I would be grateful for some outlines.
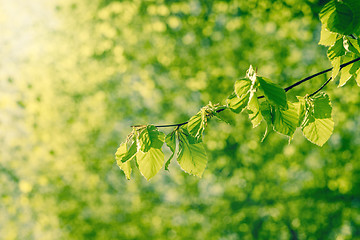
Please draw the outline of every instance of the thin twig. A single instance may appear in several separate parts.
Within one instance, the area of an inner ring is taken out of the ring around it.
[[[159,128],[164,127],[173,127],[180,126],[184,125],[188,123],[188,121],[185,122],[176,124],[159,125],[155,125],[155,127]]]
[[[332,77],[330,77],[321,87],[314,92],[309,95],[309,97],[310,97],[316,94],[322,90],[332,79]]]
[[[285,92],[286,92],[299,85],[307,81],[325,73],[329,72],[334,68],[331,68],[327,69],[307,77],[285,88],[284,87]],[[173,127],[178,127],[184,125],[188,123],[188,121],[184,122],[176,124],[156,125],[154,126],[158,128]],[[313,93],[309,95],[310,97],[314,95],[320,91],[331,81],[332,77],[330,77],[320,88]],[[351,64],[360,60],[360,57],[346,63],[340,65],[340,70],[345,67]],[[220,109],[216,111],[218,113],[223,111],[226,109]],[[259,96],[258,99],[264,98],[264,96]]]

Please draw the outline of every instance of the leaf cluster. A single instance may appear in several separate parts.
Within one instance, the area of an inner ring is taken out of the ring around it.
[[[333,67],[332,74],[332,79],[334,79],[340,74],[339,87],[343,86],[351,79],[356,80],[357,85],[360,86],[360,64],[358,61],[348,65],[341,69],[339,65],[354,60],[360,57],[360,42],[358,37],[360,33],[360,1],[354,0],[337,1],[333,0],[325,5],[319,14],[322,24],[321,35],[319,43],[320,44],[328,47],[327,55]]]
[[[329,96],[325,93],[319,91],[331,80],[340,75],[339,86],[343,86],[351,79],[355,79],[360,87],[360,42],[358,38],[360,31],[360,2],[356,0],[348,0],[340,1],[332,0],[323,7],[320,13],[320,18],[322,25],[320,44],[328,47],[327,55],[333,66],[331,78],[319,89],[314,93],[303,96],[297,96],[297,102],[289,102],[285,92],[293,87],[284,89],[265,77],[258,76],[256,71],[251,65],[244,77],[235,82],[233,92],[225,101],[226,105],[214,104],[210,103],[193,116],[186,123],[175,124],[175,129],[167,135],[159,131],[157,127],[153,125],[135,126],[125,142],[121,144],[116,153],[116,159],[119,166],[129,180],[132,168],[130,162],[133,158],[140,171],[147,180],[156,175],[164,164],[167,171],[171,161],[175,155],[182,170],[190,174],[201,177],[207,164],[207,158],[202,139],[209,120],[213,117],[223,120],[220,113],[225,110],[230,110],[237,114],[244,112],[248,114],[253,127],[258,127],[263,120],[267,125],[263,140],[273,131],[286,136],[291,140],[295,132],[299,128],[307,140],[319,146],[323,146],[331,136],[334,128],[334,122],[332,116],[332,107]],[[162,147],[165,142],[173,154],[166,162]]]

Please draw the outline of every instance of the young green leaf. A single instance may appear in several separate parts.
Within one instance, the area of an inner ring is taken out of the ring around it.
[[[173,157],[175,153],[176,147],[176,131],[174,131],[172,132],[166,136],[165,140],[166,144],[170,149],[172,153],[172,154],[166,162],[165,165],[165,170],[168,170],[168,165],[169,167],[170,162]]]
[[[304,136],[311,142],[320,146],[327,142],[331,135],[333,131],[334,126],[334,122],[331,116],[332,106],[331,108],[330,100],[327,94],[323,93],[318,93],[313,97],[309,99],[311,105],[309,109],[307,110],[303,124],[302,129]]]
[[[292,103],[288,101],[288,108],[287,110],[283,110],[279,108],[275,108],[273,122],[274,130],[280,133],[288,136],[291,138],[293,135],[298,125],[299,119],[298,110],[296,106]]]
[[[178,133],[179,144],[179,148],[178,155],[177,159],[180,166],[185,172],[201,177],[205,169],[207,162],[207,158],[206,153],[204,147],[202,143],[193,143],[192,137],[185,128],[181,128]]]
[[[352,24],[351,29],[352,27],[352,33],[359,35],[360,33],[360,1],[358,0],[345,0],[344,3],[349,6],[353,13],[353,17]]]
[[[329,46],[333,46],[335,43],[337,35],[336,33],[333,33],[326,29],[325,25],[322,25],[321,33],[320,38],[319,45]]]
[[[128,161],[124,163],[120,162],[118,162],[118,165],[120,169],[124,172],[127,179],[130,180],[131,176],[132,169],[131,164],[131,163],[132,162]]]
[[[355,75],[357,70],[360,68],[360,64],[359,62],[355,62],[341,69],[341,74],[340,78],[339,87],[340,87],[344,86],[354,75],[354,79],[356,77]],[[356,58],[356,55],[352,53],[349,53],[345,56],[341,58],[346,62],[350,61]]]
[[[343,38],[340,36],[338,36],[336,41],[334,45],[330,47],[329,48],[327,54],[330,61],[334,60],[336,57],[340,57],[346,54],[346,50],[343,45]]]
[[[153,125],[147,125],[146,127],[141,130],[140,129],[139,138],[138,136],[140,149],[144,153],[150,150],[150,148],[154,148],[161,149],[165,139],[165,137],[164,133],[158,131],[158,129]]]
[[[261,141],[262,142],[264,141],[269,134],[271,129],[272,129],[272,107],[267,101],[263,101],[260,105],[260,110],[261,114],[265,120],[267,125],[265,133]]]
[[[243,95],[248,95],[251,88],[252,84],[251,80],[247,78],[244,78],[236,81],[234,86],[236,95],[241,99],[242,97],[243,99]]]
[[[146,152],[139,151],[136,155],[138,167],[142,175],[148,180],[149,180],[158,173],[162,166],[164,162],[164,155],[161,149],[152,147]]]
[[[256,93],[255,92],[251,92],[249,102],[247,106],[249,117],[253,125],[253,128],[257,127],[261,122],[262,120],[262,116],[260,110],[259,104]]]
[[[249,100],[250,92],[250,91],[252,84],[251,80],[247,78],[244,78],[236,81],[234,86],[235,90],[233,94],[230,95],[226,101],[227,105],[230,109],[231,110],[236,113],[240,113],[247,105]]]
[[[340,87],[344,86],[351,78],[352,76],[349,72],[351,68],[351,65],[349,65],[347,66],[342,69],[341,68],[341,73],[340,77],[339,86]]]
[[[117,164],[119,167],[125,174],[128,180],[129,178],[130,180],[130,175],[132,170],[131,167],[130,161],[122,162],[122,158],[123,160],[125,156],[126,156],[128,152],[126,148],[126,143],[122,143],[117,150],[117,151],[115,154],[115,156]],[[136,150],[136,146],[135,144],[135,148]]]
[[[247,95],[242,95],[242,97],[240,98],[234,93],[232,93],[228,98],[227,100],[226,98],[226,103],[229,109],[234,112],[237,113],[239,113],[247,106],[249,98],[249,94]]]
[[[320,146],[324,146],[322,145],[327,142],[327,141],[330,137],[333,131],[334,123],[332,119],[317,119],[312,116],[314,115],[308,114],[306,118],[304,123],[304,127],[302,129],[304,136],[311,142]]]
[[[331,61],[332,67],[333,65],[332,75],[332,79],[334,80],[338,74],[340,70],[341,61],[341,57],[337,57],[335,58]]]
[[[319,15],[320,15],[320,19],[322,23],[326,26],[326,28],[332,32],[336,32],[341,34],[348,35],[352,34],[354,30],[354,22],[353,24],[354,16],[353,12],[351,9],[348,5],[342,2],[339,2],[335,0],[332,0],[326,4],[322,9]]]
[[[244,107],[246,107],[246,102],[240,100],[235,93],[234,91],[226,100],[226,104],[229,109],[234,112],[238,114],[239,113],[243,110]]]
[[[356,79],[355,79],[358,86],[360,87],[360,69],[358,69],[356,73]]]
[[[129,148],[127,143],[122,143],[115,154],[117,162],[118,161],[123,162],[123,163],[128,161],[132,159],[135,155],[137,151],[137,149],[136,142],[133,142],[130,146]]]
[[[354,39],[350,37],[345,37],[344,42],[344,48],[348,51],[354,53],[358,55],[360,55],[360,43],[359,39]]]
[[[305,98],[300,96],[297,96],[299,102],[295,102],[294,105],[295,107],[298,111],[298,123],[297,127],[301,127],[304,120],[307,107],[306,104]]]
[[[257,77],[257,79],[260,84],[260,88],[263,90],[265,98],[269,101],[270,104],[281,107],[284,109],[287,109],[287,103],[285,90],[276,84],[272,83],[269,79],[262,77]]]

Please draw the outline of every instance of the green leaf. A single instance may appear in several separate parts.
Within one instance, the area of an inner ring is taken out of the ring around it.
[[[260,108],[261,114],[265,120],[269,125],[272,125],[272,107],[267,101],[263,101],[260,105]]]
[[[132,162],[128,161],[124,163],[120,162],[120,164],[118,161],[118,165],[121,170],[125,173],[127,179],[130,180],[131,176],[132,169],[131,167],[131,163]]]
[[[328,57],[331,61],[338,57],[345,55],[346,51],[346,50],[343,45],[343,38],[341,37],[337,37],[335,44],[328,49],[328,54],[327,52]]]
[[[181,128],[178,135],[179,143],[179,148],[177,160],[180,166],[185,172],[201,177],[205,169],[207,162],[207,158],[206,153],[204,147],[202,143],[192,143],[192,138],[185,128]]]
[[[337,34],[335,33],[333,33],[326,29],[325,25],[322,25],[321,33],[320,38],[319,45],[329,46],[333,46],[335,43],[337,36]]]
[[[341,57],[338,57],[334,58],[331,62],[333,67],[332,74],[332,79],[334,80],[338,74],[340,70],[341,61]]]
[[[297,107],[292,103],[288,101],[288,107],[290,107],[286,110],[283,110],[279,108],[275,108],[273,122],[274,130],[282,134],[292,137],[298,125],[299,120],[298,111]]]
[[[341,34],[348,35],[352,34],[354,30],[354,24],[353,19],[354,21],[354,16],[353,12],[350,7],[346,4],[333,0],[332,0],[326,4],[322,9],[319,15],[320,15],[321,22],[326,26],[326,28],[332,32],[336,32]]]
[[[339,87],[341,87],[345,85],[352,77],[356,79],[356,73],[360,68],[360,61],[357,61],[342,68],[340,72],[341,74],[339,83]],[[357,58],[358,57],[356,54],[348,52],[345,56],[342,57],[343,63],[345,63],[353,60]]]
[[[344,67],[340,70],[341,75],[340,76],[339,87],[342,87],[343,86],[351,79],[352,75],[350,72],[353,64],[351,64]]]
[[[360,33],[360,1],[358,0],[344,0],[343,2],[347,5],[349,6],[353,13],[353,20],[351,28],[352,28],[352,33],[359,35]]]
[[[214,114],[215,118],[222,122],[225,122],[226,124],[230,124],[229,121],[222,116],[218,112],[214,112]]]
[[[141,173],[147,180],[149,180],[158,173],[162,166],[164,162],[164,155],[161,149],[151,147],[146,153],[139,151],[136,155],[138,166]]]
[[[190,134],[194,137],[198,139],[201,138],[206,126],[207,120],[207,118],[206,113],[204,108],[202,108],[197,114],[190,118],[190,119],[188,122],[187,127]]]
[[[295,102],[294,105],[298,111],[298,119],[299,119],[297,127],[301,127],[304,120],[307,107],[306,106],[306,101],[304,97],[298,96],[297,97],[299,101],[300,102]]]
[[[345,37],[344,42],[344,48],[348,51],[349,51],[358,55],[360,55],[360,43],[359,39],[354,39],[349,37]]]
[[[123,162],[123,163],[128,161],[132,159],[135,155],[137,151],[137,149],[136,142],[133,142],[130,146],[129,148],[127,143],[122,143],[115,154],[115,157],[117,161]]]
[[[357,69],[356,75],[356,79],[355,79],[358,86],[360,87],[360,68],[358,71]]]
[[[257,79],[260,84],[260,86],[264,93],[265,98],[268,100],[270,104],[281,107],[285,109],[287,109],[287,103],[285,90],[277,85],[277,84],[272,83],[269,79],[262,77],[257,77]]]
[[[130,180],[130,175],[132,170],[131,167],[130,161],[124,162],[123,164],[122,160],[127,154],[128,152],[126,148],[126,143],[122,143],[117,150],[117,151],[115,154],[115,156],[117,164],[121,170],[123,170],[128,180],[129,178]],[[135,150],[136,148],[136,143],[135,145]]]
[[[323,25],[326,27],[328,20],[333,13],[335,9],[335,0],[331,0],[326,4],[325,4],[323,8],[321,10],[319,14],[320,19]]]
[[[321,92],[312,97],[313,107],[313,113],[314,117],[318,119],[331,118],[332,108],[329,96],[325,93]]]
[[[158,131],[158,129],[153,125],[147,125],[146,127],[141,130],[140,131],[138,139],[139,139],[140,149],[142,152],[146,152],[150,150],[150,148],[154,148],[161,149],[165,139],[165,137],[164,133]]]
[[[267,124],[265,133],[261,141],[262,142],[263,142],[270,132],[272,124],[272,106],[266,101],[264,101],[260,104],[260,108],[261,114],[265,120]]]
[[[249,99],[249,95],[251,94],[245,95],[241,95],[244,97],[240,98],[234,92],[226,99],[226,103],[229,109],[234,112],[236,113],[240,113],[247,105]]]
[[[166,136],[165,140],[166,144],[170,149],[172,153],[172,154],[166,162],[165,165],[165,170],[168,170],[168,167],[175,153],[176,149],[176,131],[174,131],[172,132]]]
[[[311,142],[320,146],[324,146],[322,145],[327,142],[327,141],[330,137],[333,131],[334,125],[334,123],[332,119],[317,119],[312,116],[314,115],[309,114],[305,120],[304,125],[302,129],[304,136]]]
[[[242,98],[243,95],[248,95],[251,88],[252,83],[250,79],[246,78],[244,78],[236,81],[234,86],[236,95],[240,98]]]
[[[247,108],[248,109],[249,117],[253,125],[253,128],[257,127],[261,122],[262,120],[262,116],[260,111],[259,104],[256,93],[255,92],[251,92],[249,102]]]
[[[332,109],[331,105],[330,100],[327,94],[323,93],[318,93],[313,97],[309,99],[311,103],[311,107],[307,111],[305,115],[305,119],[303,124],[302,131],[305,137],[311,142],[320,146],[327,142],[331,135],[333,131],[334,127],[334,122],[331,116]]]
[[[233,94],[230,95],[226,101],[227,106],[234,112],[236,113],[240,113],[247,105],[249,100],[250,92],[250,91],[252,84],[251,80],[247,78],[246,78],[241,79],[236,81],[234,86],[235,90]]]

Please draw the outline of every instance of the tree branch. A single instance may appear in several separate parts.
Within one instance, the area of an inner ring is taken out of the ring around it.
[[[299,85],[316,77],[325,73],[329,72],[334,68],[331,68],[327,69],[307,77],[283,89],[287,92],[293,88]],[[154,126],[158,128],[175,127],[179,127],[188,123],[188,121],[184,122],[175,124],[157,125]],[[332,79],[332,77],[330,77],[320,88],[308,96],[310,96],[310,97],[314,95],[323,89]],[[351,64],[360,60],[360,57],[340,65],[340,70],[345,67]],[[216,112],[218,113],[223,111],[226,109],[220,109]],[[258,99],[264,98],[264,96],[259,96]],[[134,125],[130,127],[133,127],[137,125]]]

